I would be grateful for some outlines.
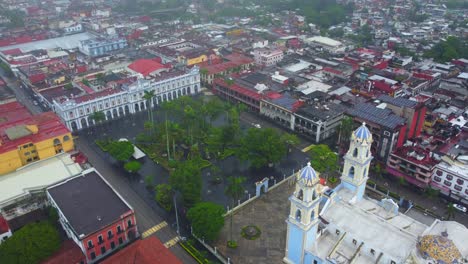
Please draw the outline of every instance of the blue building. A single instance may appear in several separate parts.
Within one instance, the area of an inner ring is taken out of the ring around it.
[[[125,48],[128,44],[126,38],[110,38],[108,39],[101,38],[95,39],[84,40],[80,42],[79,48],[81,52],[91,57],[95,57],[107,54],[112,51],[113,51]]]
[[[341,183],[333,189],[320,183],[319,174],[311,167],[310,163],[298,173],[296,180],[296,187],[294,193],[290,197],[290,213],[286,221],[287,227],[285,256],[283,262],[289,264],[354,264],[366,264],[441,263],[463,263],[468,255],[468,247],[466,241],[468,234],[468,229],[457,222],[436,220],[430,225],[418,221],[405,214],[399,213],[399,205],[391,199],[385,198],[380,201],[375,200],[365,196],[365,190],[372,158],[371,145],[373,140],[372,135],[368,128],[364,124],[353,132],[351,137],[350,148],[344,157],[344,165],[341,177]]]

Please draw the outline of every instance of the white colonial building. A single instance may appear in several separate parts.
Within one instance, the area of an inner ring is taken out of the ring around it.
[[[94,125],[96,122],[89,117],[95,112],[102,111],[105,115],[106,120],[113,119],[145,110],[149,107],[154,107],[163,102],[172,100],[184,95],[197,94],[200,90],[200,78],[198,66],[191,69],[183,71],[174,69],[162,73],[154,78],[148,80],[144,79],[138,79],[134,82],[128,85],[124,85],[120,88],[111,88],[73,98],[67,98],[53,101],[53,109],[70,130],[75,131]],[[150,102],[143,98],[145,91],[154,91],[155,96]]]

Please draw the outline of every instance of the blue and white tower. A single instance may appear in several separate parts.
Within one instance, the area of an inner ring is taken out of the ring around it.
[[[364,123],[353,132],[351,138],[350,147],[344,158],[344,164],[341,179],[341,184],[355,193],[356,201],[361,200],[364,194],[366,184],[368,177],[370,163],[373,158],[371,151],[371,146],[373,141],[371,133]]]
[[[300,264],[305,263],[305,250],[311,248],[317,236],[317,232],[319,221],[319,206],[321,198],[321,192],[323,187],[319,182],[319,177],[309,162],[298,174],[295,192],[291,195],[289,199],[291,203],[290,214],[286,221],[287,225],[287,237],[285,258],[282,260],[286,263]]]

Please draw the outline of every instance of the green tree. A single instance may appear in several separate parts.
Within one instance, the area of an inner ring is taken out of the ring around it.
[[[130,161],[124,164],[124,168],[127,172],[131,173],[135,173],[139,171],[141,169],[142,165],[140,162],[136,161]]]
[[[453,36],[449,36],[445,41],[441,41],[435,45],[429,50],[424,53],[424,57],[429,58],[433,58],[435,61],[445,63],[443,62],[448,62],[454,59],[468,57],[468,43],[459,39],[459,38]]]
[[[339,130],[339,137],[338,141],[341,145],[348,146],[350,141],[351,135],[353,131],[354,126],[354,122],[352,118],[347,116],[345,116],[341,121],[341,122]]]
[[[235,202],[239,200],[241,196],[244,192],[244,188],[243,185],[246,179],[245,177],[234,177],[232,176],[227,178],[228,184],[225,190],[225,192],[230,198],[231,196],[231,209],[234,208]],[[231,213],[230,216],[230,241],[233,241],[233,213]]]
[[[326,173],[335,172],[338,168],[338,156],[333,152],[331,150],[327,145],[322,144],[318,145],[313,145],[309,151],[311,159],[311,166],[317,171],[321,173]]]
[[[96,111],[89,115],[90,120],[92,120],[96,123],[99,123],[105,120],[106,118],[104,112],[100,111]]]
[[[149,90],[151,91],[144,91],[143,99],[145,99],[147,104],[148,116],[148,122],[154,123],[152,108],[151,107],[152,101],[155,96],[155,91],[153,90]]]
[[[152,175],[147,175],[145,178],[145,184],[147,188],[149,188],[153,187],[153,180],[154,182],[153,178],[154,179]]]
[[[281,142],[287,145],[287,153],[291,152],[291,147],[294,146],[298,145],[300,142],[299,138],[295,135],[289,133],[285,133],[281,135],[280,143]]]
[[[332,38],[339,38],[343,37],[344,33],[344,32],[343,28],[335,28],[335,29],[328,31],[329,36]]]
[[[169,182],[172,187],[180,192],[182,195],[184,203],[188,208],[192,206],[201,200],[201,193],[202,185],[201,172],[198,159],[194,159],[178,163],[174,171],[170,175]]]
[[[7,264],[10,263],[38,263],[51,255],[59,249],[61,243],[59,233],[51,223],[47,221],[29,224],[14,233],[12,237],[0,244],[0,257],[1,263]]]
[[[207,75],[209,73],[208,69],[205,68],[201,68],[203,69],[200,69],[200,74],[203,75]]]
[[[278,132],[270,128],[262,129],[250,128],[245,136],[241,139],[240,148],[238,153],[240,158],[245,161],[249,161],[253,167],[258,168],[280,161],[284,157],[287,152],[286,145],[284,142],[281,142],[281,138]]]
[[[155,199],[160,206],[167,211],[171,211],[173,206],[172,199],[173,192],[172,187],[168,184],[160,184],[155,187],[156,196],[155,194]]]
[[[64,87],[65,90],[71,90],[73,87],[72,83],[67,83]]]
[[[209,202],[201,202],[203,203],[198,203],[192,208],[187,212],[187,217],[191,223],[194,234],[198,237],[206,240],[211,241],[215,240],[218,236],[221,230],[224,225],[224,216],[223,218],[224,211],[223,207],[217,204]]]
[[[126,161],[130,159],[134,152],[134,147],[132,143],[128,141],[112,141],[108,146],[108,151],[110,155],[114,158],[119,161]]]

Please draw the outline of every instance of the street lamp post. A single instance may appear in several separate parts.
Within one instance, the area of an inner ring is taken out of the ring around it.
[[[177,229],[176,231],[178,235],[180,235],[179,228],[178,213],[177,209],[176,196],[174,192],[173,199],[175,210],[176,221]]]

